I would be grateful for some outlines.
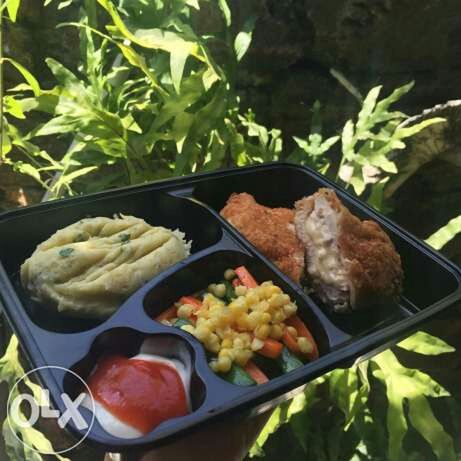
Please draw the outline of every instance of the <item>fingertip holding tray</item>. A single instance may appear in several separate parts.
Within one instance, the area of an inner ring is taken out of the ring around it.
[[[345,365],[395,342],[416,329],[423,322],[461,299],[461,274],[458,268],[422,242],[310,169],[289,164],[277,163],[197,175],[48,203],[0,214],[0,293],[7,317],[19,339],[32,368],[50,365],[67,368],[87,381],[99,359],[109,353],[128,358],[136,356],[142,344],[149,339],[161,356],[177,358],[190,364],[190,388],[191,410],[189,414],[165,421],[139,438],[123,439],[110,435],[96,422],[86,439],[106,451],[145,450],[171,441],[203,424],[251,409],[256,412],[266,409],[291,396],[313,379],[330,370]],[[333,189],[346,207],[356,216],[377,221],[391,239],[401,257],[405,277],[400,301],[392,305],[377,306],[347,315],[333,313],[317,298],[285,275],[219,214],[231,193],[245,192],[253,195],[258,202],[268,207],[291,207],[297,201],[322,187]],[[132,215],[143,219],[151,225],[181,230],[192,243],[191,254],[151,279],[129,297],[113,315],[103,320],[77,320],[49,310],[31,299],[21,287],[18,276],[22,262],[31,255],[38,244],[60,229],[86,217],[102,216],[111,217],[116,214]],[[245,266],[259,283],[269,280],[282,289],[298,307],[297,313],[309,328],[319,349],[319,357],[289,373],[274,377],[264,384],[256,386],[240,386],[229,383],[215,374],[210,368],[204,348],[198,340],[186,331],[165,325],[154,319],[181,297],[199,291],[216,282],[226,269]],[[48,370],[40,374],[42,385],[49,389],[54,405],[61,409],[63,404],[59,397],[63,391],[74,397],[79,391],[63,372]],[[82,432],[71,424],[68,428],[78,436]],[[84,418],[92,418],[88,410]]]

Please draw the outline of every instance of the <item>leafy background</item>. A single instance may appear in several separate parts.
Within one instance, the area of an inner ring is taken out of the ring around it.
[[[76,66],[68,66],[49,56],[44,63],[52,77],[51,86],[21,64],[21,56],[5,55],[1,65],[10,67],[21,79],[3,94],[1,158],[3,165],[37,182],[48,200],[200,171],[285,160],[316,168],[384,213],[392,212],[395,180],[401,185],[410,175],[400,169],[396,160],[411,138],[432,127],[449,123],[442,117],[430,117],[416,121],[398,109],[402,99],[414,88],[411,81],[390,91],[378,85],[363,93],[341,71],[330,72],[345,92],[351,94],[360,108],[335,129],[323,126],[322,94],[311,106],[306,132],[287,137],[280,129],[265,126],[240,94],[238,73],[258,26],[258,15],[248,14],[237,25],[226,0],[126,0],[44,1],[48,8],[75,11],[75,17],[63,21],[55,33],[70,29],[78,40],[80,56]],[[454,460],[460,457],[457,392],[432,364],[445,360],[456,362],[457,335],[419,332],[395,348],[347,369],[338,369],[309,384],[300,396],[277,408],[249,455],[279,460],[290,447],[292,459],[348,460],[377,459],[402,460],[436,459]],[[17,341],[14,336],[0,364],[0,378],[9,385],[23,373],[17,350]],[[454,217],[427,241],[439,250],[461,230],[460,217]],[[41,459],[18,444],[5,424],[3,431],[8,456],[12,459]],[[3,21],[16,22],[20,13],[20,0],[2,1]],[[50,441],[39,432],[14,428],[35,447],[49,446]],[[200,19],[209,16],[217,20],[213,27],[205,30]],[[39,396],[41,390],[29,382],[31,391]],[[67,148],[56,149],[56,138]]]

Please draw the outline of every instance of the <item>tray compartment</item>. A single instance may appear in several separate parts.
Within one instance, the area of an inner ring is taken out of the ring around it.
[[[232,193],[247,192],[253,195],[260,204],[272,207],[293,207],[294,202],[317,191],[321,187],[329,187],[335,190],[345,206],[355,215],[362,219],[372,219],[380,223],[393,242],[402,259],[402,263],[405,275],[403,297],[407,299],[401,304],[413,306],[413,310],[400,306],[400,312],[395,319],[399,320],[417,311],[425,309],[435,303],[454,294],[459,288],[460,282],[459,275],[454,272],[452,268],[441,260],[437,261],[435,254],[385,218],[377,214],[374,210],[358,201],[334,184],[321,176],[307,169],[288,164],[270,165],[255,169],[236,170],[224,176],[217,175],[212,179],[196,183],[192,196],[219,213]],[[349,327],[345,329],[352,333],[365,332],[362,328]],[[377,327],[382,325],[383,317],[379,315],[372,323]],[[339,326],[338,320],[343,317],[329,315],[330,319]],[[234,229],[234,232],[244,239],[242,235]],[[233,227],[228,222],[226,227]],[[397,312],[393,308],[393,316]]]
[[[69,369],[86,381],[95,366],[104,355],[120,355],[128,358],[137,355],[144,340],[148,339],[152,340],[158,355],[162,357],[178,359],[184,363],[190,363],[191,370],[190,383],[191,413],[186,416],[165,421],[162,425],[168,422],[173,422],[183,418],[190,418],[203,404],[206,398],[207,390],[204,381],[197,372],[196,365],[197,357],[193,348],[186,339],[172,331],[167,333],[149,334],[126,327],[120,327],[107,330],[98,335],[93,342],[87,354]],[[62,388],[73,400],[83,391],[69,373],[63,375]],[[90,438],[113,439],[113,443],[120,443],[124,440],[109,435],[95,419]],[[88,409],[84,411],[89,421],[91,418],[91,413]]]
[[[181,296],[190,295],[196,292],[206,289],[209,284],[219,282],[222,278],[223,274],[226,269],[245,265],[259,283],[270,280],[281,288],[298,306],[298,315],[303,319],[315,338],[321,356],[328,353],[330,349],[330,341],[331,331],[327,332],[327,329],[319,316],[287,280],[258,259],[242,252],[227,250],[215,252],[193,261],[162,280],[146,293],[143,303],[147,315],[153,319],[179,299]]]
[[[197,183],[192,193],[194,198],[206,204],[219,213],[232,193],[239,193],[246,192],[254,196],[257,202],[270,207],[292,207],[295,201],[306,195],[314,193],[321,185],[315,180],[310,179],[305,170],[285,165],[278,166],[272,165],[272,168],[266,167],[251,169],[239,169],[233,170],[228,174],[222,175],[218,173],[215,177]]]
[[[223,234],[220,222],[208,210],[198,203],[158,191],[144,190],[137,192],[126,192],[116,196],[100,197],[76,204],[71,201],[64,204],[57,203],[55,208],[38,206],[28,214],[16,216],[0,222],[0,240],[5,243],[0,246],[0,259],[27,313],[35,324],[46,330],[64,333],[83,331],[90,329],[104,322],[104,320],[69,318],[33,301],[23,289],[19,279],[19,270],[21,265],[35,250],[36,246],[51,236],[54,232],[83,218],[101,216],[111,217],[116,214],[132,215],[146,220],[149,224],[162,226],[172,229],[179,229],[186,234],[186,240],[192,240],[192,254],[202,251],[217,244],[222,238]]]

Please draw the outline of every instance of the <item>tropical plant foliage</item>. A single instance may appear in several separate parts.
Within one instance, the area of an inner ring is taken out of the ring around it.
[[[63,25],[80,29],[82,63],[77,74],[49,57],[46,62],[58,83],[52,90],[44,91],[30,74],[15,61],[9,60],[23,75],[27,83],[12,89],[7,98],[5,108],[3,161],[22,173],[29,174],[56,197],[199,171],[278,159],[281,149],[280,132],[257,125],[253,113],[239,114],[239,99],[235,90],[235,68],[246,52],[250,43],[254,17],[233,37],[229,29],[231,22],[230,11],[224,1],[207,3],[205,7],[220,10],[225,31],[217,35],[200,35],[193,30],[191,15],[201,7],[197,1],[177,0],[173,2],[131,0],[123,2],[123,8],[117,8],[108,0],[98,0],[99,12],[94,2],[86,1],[80,22]],[[71,136],[74,141],[67,153],[60,159],[38,147],[43,136]],[[23,135],[10,119],[23,119],[32,111],[42,112],[49,120]],[[224,61],[219,65],[212,57],[211,46],[215,41],[225,45]],[[103,29],[99,27],[96,19],[105,10],[109,24]],[[59,180],[53,181],[54,173],[59,173]],[[18,159],[14,151],[23,155]],[[143,18],[151,18],[149,24]],[[80,181],[86,175],[92,176]]]
[[[294,140],[298,146],[287,159],[296,163],[309,166],[322,173],[326,174],[332,165],[332,160],[328,155],[332,147],[340,140],[340,136],[336,135],[324,140],[322,133],[321,104],[319,100],[313,104],[310,132],[306,139],[302,139],[294,136]]]
[[[16,61],[8,59],[24,76],[26,83],[11,89],[5,99],[5,112],[2,160],[19,172],[30,175],[57,197],[227,166],[239,166],[283,158],[281,131],[257,124],[254,112],[241,113],[236,86],[236,68],[250,46],[255,17],[250,17],[239,32],[233,33],[230,10],[225,1],[216,2],[183,0],[146,2],[139,0],[125,0],[117,7],[111,0],[86,1],[78,23],[63,24],[80,30],[81,65],[76,73],[51,58],[46,63],[55,77],[57,85],[51,90],[42,90],[33,76]],[[378,100],[381,87],[374,87],[364,100],[356,122],[348,120],[341,133],[323,139],[319,101],[314,104],[310,131],[306,138],[295,137],[296,149],[284,158],[313,167],[330,175],[337,169],[336,179],[360,195],[371,185],[369,202],[382,209],[382,191],[391,174],[398,172],[389,154],[405,147],[404,139],[443,119],[429,119],[411,126],[400,126],[407,116],[390,108],[413,87],[412,83],[398,88],[386,98]],[[195,32],[193,16],[201,13],[201,8],[221,15],[222,31],[214,34]],[[38,146],[46,136],[73,138],[73,143],[65,155],[50,154]],[[22,120],[34,112],[43,113],[48,120],[27,133],[20,133],[13,120]],[[341,139],[341,155],[340,166],[333,165],[332,148]],[[217,60],[213,55],[217,44],[221,49]],[[68,6],[70,2],[60,2],[59,7]],[[11,12],[14,17],[17,3]]]
[[[310,133],[306,139],[294,138],[298,148],[287,158],[296,163],[307,165],[333,178],[347,189],[350,185],[359,197],[367,192],[367,201],[377,209],[383,211],[387,210],[384,201],[384,189],[391,176],[396,175],[398,171],[395,163],[390,157],[406,147],[404,140],[418,133],[431,125],[444,122],[443,118],[430,118],[418,123],[402,127],[402,123],[409,118],[400,111],[393,110],[392,106],[414,87],[414,81],[396,89],[388,97],[378,100],[382,87],[378,86],[371,89],[366,97],[362,99],[357,89],[341,75],[340,82],[360,100],[361,107],[356,122],[348,120],[345,124],[340,135],[335,135],[324,139],[322,134],[321,105],[318,100],[313,106]],[[334,165],[332,148],[341,140],[341,159],[338,166]],[[338,173],[333,176],[334,169]]]
[[[16,20],[20,5],[21,1],[22,0],[5,0],[0,3],[0,13],[2,13],[6,9],[9,19],[13,22],[17,21]]]
[[[42,461],[43,457],[37,452],[48,453],[54,452],[51,442],[39,431],[35,428],[17,424],[13,418],[3,420],[2,430],[2,434],[4,441],[7,455],[11,461]],[[24,377],[25,371],[20,362],[19,358],[18,341],[15,335],[13,336],[4,356],[0,360],[0,382],[6,382],[10,391],[10,399],[14,399],[25,390],[16,385],[18,380]],[[26,376],[22,381],[26,387],[27,391],[31,393],[40,405],[44,398],[41,387],[33,382]],[[19,407],[18,412],[18,417],[26,420],[25,415]],[[57,454],[56,458],[62,461],[70,461]],[[19,443],[19,437],[24,443]]]
[[[385,175],[397,173],[396,165],[388,158],[390,153],[405,148],[404,139],[410,137],[433,124],[445,121],[439,118],[429,119],[409,127],[401,127],[400,125],[407,117],[399,111],[390,111],[391,105],[395,103],[413,87],[414,81],[397,89],[389,96],[379,101],[378,100],[382,87],[378,86],[372,89],[365,98],[355,124],[351,119],[346,123],[342,132],[342,158],[338,174],[339,178],[343,180],[346,185],[351,185],[357,195],[362,195],[367,183],[375,183]]]
[[[418,460],[427,459],[424,452],[410,451],[405,447],[405,440],[410,426],[424,438],[432,449],[438,460],[455,461],[457,457],[452,437],[446,431],[434,414],[431,403],[434,399],[441,400],[447,409],[455,405],[449,393],[429,376],[419,370],[406,368],[400,364],[394,352],[388,350],[373,358],[347,369],[334,370],[309,384],[304,392],[276,409],[252,450],[250,456],[264,456],[265,447],[272,451],[268,458],[275,459],[290,446],[290,460],[306,460],[327,461],[354,460],[358,461],[384,459],[391,461]],[[453,348],[441,340],[422,331],[398,344],[398,348],[430,356],[454,352]]]
[[[438,230],[427,239],[426,242],[433,247],[438,250],[442,249],[442,248],[458,234],[461,233],[461,215],[456,217],[451,220],[444,226]]]

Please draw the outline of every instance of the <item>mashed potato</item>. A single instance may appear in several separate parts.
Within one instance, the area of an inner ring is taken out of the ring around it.
[[[190,252],[190,243],[186,242],[183,233],[160,227],[152,227],[143,220],[130,216],[120,216],[113,219],[102,217],[84,219],[63,229],[59,230],[47,240],[38,246],[30,258],[25,261],[21,268],[21,279],[23,287],[27,290],[34,300],[69,315],[81,317],[106,318],[116,311],[123,301],[149,280],[162,271],[187,257]]]

